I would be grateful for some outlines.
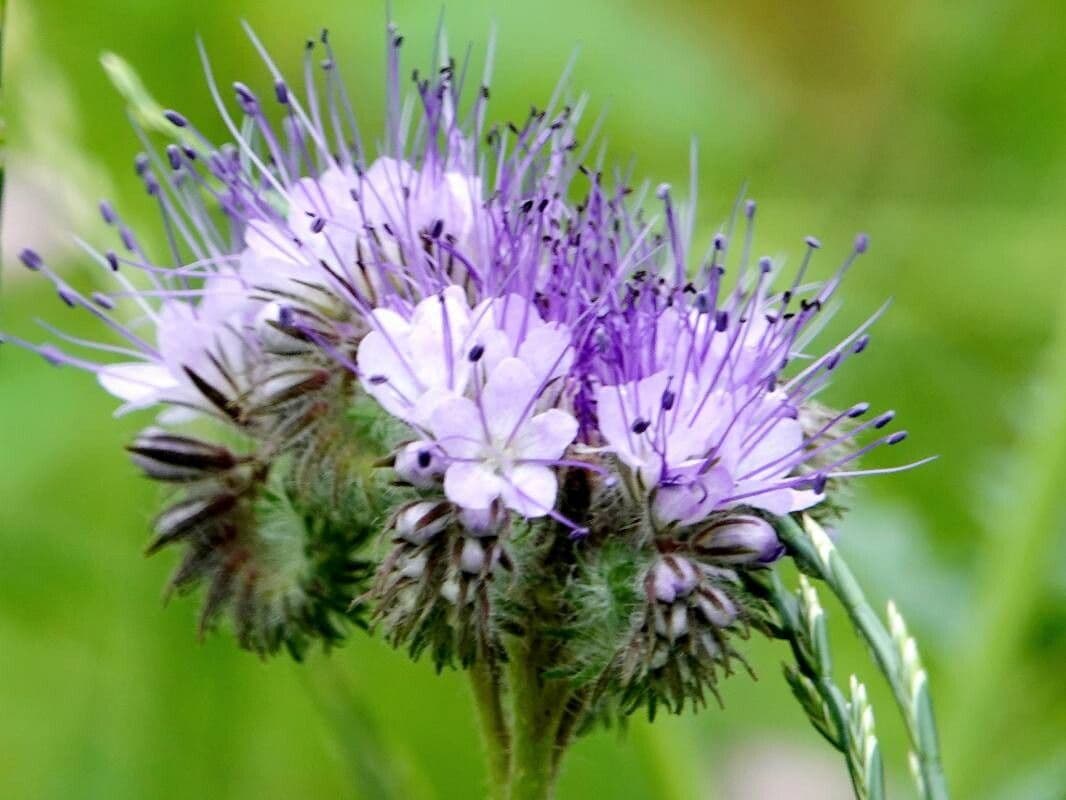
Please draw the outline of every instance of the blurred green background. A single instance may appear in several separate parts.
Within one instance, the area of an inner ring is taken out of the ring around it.
[[[518,117],[545,99],[576,44],[582,46],[572,84],[591,93],[614,159],[637,158],[637,176],[686,185],[690,137],[700,141],[701,228],[713,232],[745,180],[759,203],[758,251],[797,259],[804,234],[821,237],[823,274],[865,229],[874,246],[851,276],[836,328],[856,324],[890,295],[895,301],[865,357],[849,365],[827,397],[843,406],[860,399],[895,409],[913,437],[890,456],[942,458],[910,474],[866,480],[859,488],[839,542],[878,605],[895,596],[925,649],[956,798],[1066,798],[1066,374],[1066,282],[1066,13],[1059,2],[745,2],[554,0],[526,3],[453,0],[445,10],[451,45],[484,47],[490,24],[500,30],[492,97],[495,119]],[[265,663],[237,650],[225,634],[197,644],[190,598],[162,606],[159,595],[175,556],[141,557],[156,492],[136,476],[119,447],[145,419],[110,419],[114,404],[84,375],[54,370],[32,356],[0,349],[0,796],[15,798],[356,797],[359,759],[379,758],[415,798],[476,798],[483,784],[480,748],[462,675],[440,676],[360,634],[334,655],[298,667],[282,659]],[[4,56],[9,171],[4,219],[3,329],[41,339],[31,320],[40,315],[75,330],[90,329],[56,301],[46,282],[22,273],[13,254],[29,243],[85,281],[69,230],[103,242],[94,202],[109,195],[150,239],[155,217],[129,165],[138,145],[97,58],[107,48],[128,58],[163,105],[180,109],[222,140],[196,55],[195,35],[202,36],[223,84],[239,77],[262,91],[270,85],[237,21],[247,18],[288,73],[297,71],[305,39],[327,25],[368,132],[381,118],[384,6],[376,0],[16,0],[10,5]],[[779,675],[783,647],[755,641],[748,650],[759,681],[737,676],[723,686],[725,708],[589,736],[569,756],[560,789],[562,798],[847,798],[844,766],[810,729]],[[909,797],[903,735],[887,691],[835,605],[829,604],[841,681],[853,669],[871,685],[895,797]],[[410,66],[425,65],[441,2],[394,0]],[[376,731],[368,744],[362,720],[369,716]]]

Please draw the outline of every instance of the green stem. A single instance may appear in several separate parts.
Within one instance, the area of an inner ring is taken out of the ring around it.
[[[563,758],[574,738],[578,727],[581,723],[587,708],[590,691],[586,690],[575,693],[566,703],[558,724],[553,747],[551,768],[553,781],[557,779]]]
[[[823,531],[813,527],[811,532],[804,531],[791,517],[776,518],[776,526],[779,536],[802,565],[816,574],[830,587],[869,646],[876,662],[888,681],[896,701],[902,712],[918,764],[923,798],[930,800],[948,800],[948,791],[940,760],[939,747],[931,701],[922,670],[920,676],[906,669],[891,634],[870,605],[854,576]]]
[[[480,659],[468,669],[488,762],[489,797],[495,800],[504,800],[509,782],[510,764],[510,734],[502,703],[502,691],[500,671],[497,662]]]
[[[562,681],[547,681],[542,678],[540,667],[542,659],[538,642],[515,638],[510,652],[509,671],[514,721],[510,789],[510,800],[547,800],[553,796],[558,763],[555,751],[559,726],[567,700],[565,688]]]

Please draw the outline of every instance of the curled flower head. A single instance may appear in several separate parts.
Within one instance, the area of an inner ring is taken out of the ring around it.
[[[543,656],[537,680],[570,681],[558,696],[583,719],[701,702],[742,659],[736,642],[753,628],[772,632],[759,582],[786,553],[777,516],[835,513],[843,480],[868,473],[854,462],[873,449],[903,441],[904,432],[882,433],[894,414],[871,414],[865,401],[834,411],[816,399],[838,369],[866,350],[875,315],[828,348],[814,344],[848,271],[869,242],[860,235],[837,271],[824,281],[807,278],[818,240],[810,239],[794,274],[770,258],[752,260],[755,203],[736,208],[700,258],[694,254],[695,209],[676,205],[669,187],[630,187],[577,137],[585,100],[567,105],[565,85],[517,123],[488,123],[488,88],[448,57],[415,74],[407,97],[400,76],[401,39],[390,25],[386,124],[370,148],[359,129],[326,34],[308,50],[306,92],[290,86],[253,35],[275,87],[267,98],[238,82],[226,99],[204,58],[209,88],[232,141],[216,145],[180,112],[165,112],[174,140],[156,148],[147,133],[134,169],[163,218],[163,249],[145,248],[109,203],[100,211],[118,239],[114,250],[86,250],[110,284],[89,296],[76,291],[32,249],[22,253],[24,266],[51,279],[63,303],[93,315],[111,338],[91,342],[50,329],[70,348],[33,347],[51,362],[90,370],[125,412],[152,410],[157,421],[129,447],[137,466],[171,492],[148,549],[184,548],[172,588],[204,587],[203,625],[230,618],[241,644],[258,652],[303,651],[313,638],[334,644],[349,621],[367,624],[416,657],[428,651],[437,666],[499,661],[513,640]]]

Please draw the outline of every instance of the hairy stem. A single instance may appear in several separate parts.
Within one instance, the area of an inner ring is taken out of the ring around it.
[[[510,777],[510,763],[511,737],[502,701],[502,678],[499,667],[495,660],[480,659],[468,669],[488,762],[489,797],[495,800],[505,800]]]
[[[808,530],[804,530],[790,517],[776,518],[776,528],[781,539],[801,564],[824,581],[834,593],[869,646],[875,661],[887,679],[904,718],[916,761],[921,796],[926,800],[948,800],[948,790],[940,760],[939,746],[932,706],[924,671],[920,667],[913,669],[906,663],[893,636],[870,605],[854,576],[825,533],[812,521],[808,520]]]
[[[567,704],[567,692],[564,682],[545,680],[541,673],[541,665],[546,662],[546,648],[535,638],[515,638],[510,653],[509,671],[514,722],[510,790],[510,800],[546,800],[553,797],[559,759],[556,752],[560,724]]]
[[[584,717],[588,705],[589,691],[585,690],[576,693],[567,700],[558,724],[553,747],[551,768],[553,781],[557,778],[563,758],[573,740]]]

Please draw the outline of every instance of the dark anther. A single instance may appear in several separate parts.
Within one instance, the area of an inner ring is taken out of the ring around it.
[[[43,263],[41,258],[37,252],[31,249],[27,248],[21,251],[19,257],[23,264],[29,269],[33,271],[36,271],[40,269]]]
[[[476,344],[470,349],[468,356],[469,361],[476,362],[480,360],[484,354],[484,346],[480,344]]]
[[[113,224],[116,220],[116,216],[112,207],[108,201],[102,200],[99,205],[99,209],[103,219],[106,224]]]
[[[164,110],[164,116],[169,122],[177,127],[182,128],[186,127],[188,125],[188,121],[183,115],[176,111],[172,110]]]
[[[887,411],[875,420],[873,427],[878,429],[882,428],[886,425],[895,417],[895,411]]]
[[[172,169],[176,170],[180,168],[182,163],[181,156],[181,152],[176,145],[171,144],[166,146],[166,154],[169,162]]]
[[[637,419],[631,427],[632,432],[639,435],[644,433],[650,425],[650,421],[642,419]]]

